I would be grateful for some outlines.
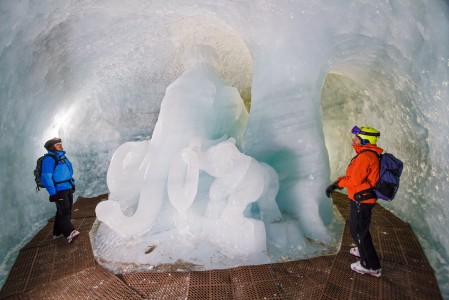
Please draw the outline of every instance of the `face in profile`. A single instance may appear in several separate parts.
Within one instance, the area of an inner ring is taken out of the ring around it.
[[[56,151],[63,151],[63,149],[62,142],[61,142],[54,144],[54,149],[55,147]]]

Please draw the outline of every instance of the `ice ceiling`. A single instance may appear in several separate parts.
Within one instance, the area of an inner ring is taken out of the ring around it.
[[[300,222],[303,236],[318,239],[324,235],[320,228],[331,222],[331,204],[322,191],[330,180],[343,173],[352,154],[348,131],[354,124],[374,126],[382,132],[379,146],[403,159],[405,165],[400,192],[393,203],[382,204],[412,225],[437,274],[444,295],[449,295],[449,206],[447,202],[449,189],[449,95],[449,8],[443,1],[311,1],[169,1],[162,3],[134,0],[123,4],[119,1],[39,1],[1,2],[0,7],[1,26],[0,31],[0,185],[1,197],[0,238],[1,278],[3,282],[19,249],[52,214],[54,207],[47,202],[45,192],[35,194],[32,173],[36,159],[44,152],[42,145],[49,138],[60,135],[75,166],[78,195],[92,196],[107,192],[106,175],[113,151],[127,141],[144,141],[151,138],[165,91],[184,72],[183,55],[187,49],[196,44],[212,47],[217,53],[217,74],[227,85],[236,87],[250,111],[241,151],[271,166],[279,177],[278,201],[293,209]]]

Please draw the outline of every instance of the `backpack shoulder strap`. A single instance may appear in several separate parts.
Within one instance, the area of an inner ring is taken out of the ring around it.
[[[379,164],[380,164],[381,156],[382,155],[373,150],[368,149],[364,149],[366,150],[363,150],[354,157],[353,159],[357,158],[356,157],[364,152],[370,152],[375,153],[379,160]],[[374,186],[371,183],[368,179],[366,180],[371,187],[370,191],[371,190],[372,190]],[[364,199],[365,200],[371,198],[372,198],[372,194],[370,194],[369,197]]]
[[[55,170],[56,167],[58,163],[58,157],[57,159],[56,155],[48,153],[46,153],[45,155],[44,153],[44,158],[48,156],[53,158],[55,163],[54,166],[53,170]]]

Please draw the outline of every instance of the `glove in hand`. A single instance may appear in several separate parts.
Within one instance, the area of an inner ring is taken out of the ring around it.
[[[337,182],[335,182],[333,183],[326,188],[326,196],[330,198],[332,191],[334,191],[336,189],[342,189],[338,186]]]
[[[54,202],[58,200],[59,200],[59,198],[58,194],[53,194],[55,195],[51,195],[49,196],[49,200],[50,202]]]

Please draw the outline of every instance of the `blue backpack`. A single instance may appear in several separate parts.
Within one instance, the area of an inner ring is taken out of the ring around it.
[[[377,152],[370,150],[365,150],[361,152],[368,151],[375,152],[377,156],[378,154],[380,164],[380,176],[378,181],[374,187],[373,185],[373,189],[377,197],[378,198],[389,201],[393,200],[396,194],[399,187],[400,177],[402,173],[403,167],[403,162],[391,154],[389,153],[379,154]]]

